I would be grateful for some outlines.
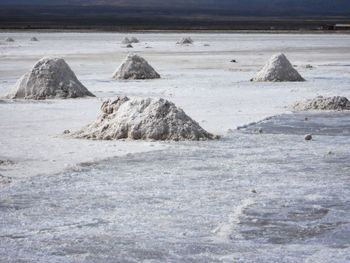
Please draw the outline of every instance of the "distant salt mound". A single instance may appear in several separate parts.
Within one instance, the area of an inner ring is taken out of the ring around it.
[[[126,37],[122,40],[122,44],[129,44],[138,43],[140,42],[136,37],[132,37],[130,38]]]
[[[289,61],[284,54],[280,53],[280,54],[273,55],[267,63],[257,74],[251,81],[264,82],[272,82],[293,81],[304,81],[300,74],[294,69],[292,65]]]
[[[140,42],[138,38],[134,37],[131,37],[130,39],[131,43],[139,43]]]
[[[124,44],[131,44],[132,43],[128,37],[125,37],[122,41],[121,43]]]
[[[161,98],[137,98],[131,99],[121,96],[114,99],[109,99],[104,102],[101,107],[102,113],[95,122],[77,132],[73,133],[73,137],[80,138],[104,140],[132,139],[135,140],[173,140],[177,141],[190,140],[205,140],[214,139],[213,135],[207,132],[196,122],[186,115],[184,111],[173,104],[173,103]]]
[[[35,37],[33,37],[29,40],[35,42],[40,41]]]
[[[178,42],[177,43],[177,44],[182,45],[188,45],[193,44],[194,41],[193,41],[191,37],[184,37]]]
[[[7,97],[12,99],[19,98],[40,100],[41,99],[68,98],[74,98],[88,96],[95,96],[83,86],[74,73],[63,59],[59,58],[55,58],[45,57],[37,62],[32,69],[32,70],[21,77],[16,84],[13,91]]]
[[[298,111],[317,110],[336,110],[334,111],[350,110],[350,102],[346,97],[336,96],[332,97],[328,97],[318,96],[318,97],[301,102],[298,102],[293,105],[293,109]]]
[[[160,76],[148,62],[143,58],[135,54],[129,54],[117,70],[113,75],[114,80],[115,79],[153,79],[160,78]]]
[[[15,40],[13,38],[9,37],[5,39],[5,42],[15,42]]]

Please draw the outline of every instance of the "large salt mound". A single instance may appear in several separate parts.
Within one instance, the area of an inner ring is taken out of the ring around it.
[[[184,111],[173,104],[173,103],[161,98],[137,98],[131,99],[121,96],[114,99],[107,100],[102,104],[101,109],[102,113],[95,122],[77,132],[73,133],[73,137],[81,138],[107,140],[118,139],[149,140],[203,140],[214,139],[213,135],[207,132],[196,122],[186,115]]]
[[[191,37],[184,37],[178,42],[177,43],[177,44],[184,45],[193,44],[194,41],[193,41]]]
[[[113,75],[114,80],[115,79],[153,79],[160,78],[160,76],[148,62],[143,58],[137,55],[133,54],[129,54],[117,70]]]
[[[32,70],[24,75],[19,79],[10,95],[6,96],[9,98],[40,99],[67,98],[74,98],[88,96],[95,96],[83,86],[74,73],[63,59],[59,58],[53,58],[45,57],[37,62],[32,69]]]
[[[350,101],[345,97],[337,96],[331,97],[327,97],[319,96],[315,98],[307,100],[303,102],[298,102],[293,105],[293,109],[296,110],[300,111],[315,110],[334,110],[338,111],[343,110],[350,110]]]
[[[263,68],[262,68],[252,80],[252,81],[265,82],[272,81],[270,82],[293,81],[304,81],[300,74],[294,69],[292,65],[283,53],[273,55]]]

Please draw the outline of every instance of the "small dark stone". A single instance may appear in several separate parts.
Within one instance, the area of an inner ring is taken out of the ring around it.
[[[258,192],[254,189],[250,192],[255,193],[256,193]]]
[[[229,62],[233,63],[236,63],[237,61],[234,59]]]
[[[70,132],[70,130],[64,130],[63,134],[69,134]]]
[[[305,135],[304,139],[307,141],[313,140],[312,139],[312,135],[310,134],[306,134],[308,135]]]

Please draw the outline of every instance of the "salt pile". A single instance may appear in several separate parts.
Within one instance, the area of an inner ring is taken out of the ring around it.
[[[11,94],[6,97],[10,98],[39,99],[68,98],[74,98],[88,96],[95,96],[87,90],[77,78],[66,62],[61,58],[55,58],[45,57],[38,61],[34,66],[31,71],[21,77],[16,84]]]
[[[186,45],[193,44],[194,41],[193,41],[191,37],[186,37],[182,38],[179,42],[176,43],[182,45]]]
[[[138,39],[135,37],[131,37],[130,39],[131,43],[139,43],[140,42],[139,39]]]
[[[273,55],[267,63],[257,74],[251,81],[265,82],[270,81],[274,82],[289,81],[304,81],[300,74],[294,69],[292,65],[283,53]]]
[[[35,37],[33,37],[29,40],[35,42],[40,41]]]
[[[7,42],[15,42],[15,40],[13,38],[9,37],[4,40]]]
[[[117,70],[113,75],[114,80],[115,79],[153,79],[160,78],[160,76],[148,62],[143,58],[135,54],[129,54]]]
[[[315,110],[334,110],[338,111],[345,110],[350,110],[350,101],[345,97],[337,96],[331,97],[327,97],[319,96],[315,98],[307,100],[303,102],[297,102],[297,103],[293,105],[293,109],[296,110],[300,111]]]
[[[136,37],[132,37],[130,38],[126,37],[122,40],[122,44],[127,44],[138,43],[140,42]]]
[[[177,107],[171,102],[161,98],[138,98],[130,99],[127,97],[121,96],[114,99],[109,99],[104,102],[101,107],[102,113],[95,122],[77,132],[73,133],[73,137],[80,138],[106,140],[120,139],[147,140],[173,140],[177,141],[190,140],[203,140],[214,139],[213,135],[207,132],[195,121],[185,114],[183,110]]]

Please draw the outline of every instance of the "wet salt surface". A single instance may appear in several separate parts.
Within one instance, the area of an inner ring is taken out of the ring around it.
[[[350,136],[350,111],[344,111],[342,112],[301,112],[290,114],[283,114],[267,118],[259,122],[240,127],[239,129],[245,132],[250,133],[260,131],[261,132],[275,134],[301,134],[299,135],[310,133],[320,135],[336,136],[337,135]]]
[[[106,160],[102,162],[82,164],[78,169],[50,176],[41,176],[15,180],[11,185],[0,188],[0,262],[318,262],[350,262],[350,255],[350,136],[331,131],[326,135],[318,134],[317,140],[306,142],[302,135],[294,135],[281,127],[281,123],[299,125],[298,116],[289,114],[279,120],[265,124],[264,129],[270,128],[269,133],[258,134],[240,131],[234,132],[219,141],[191,143],[177,143],[178,147],[171,147],[166,150],[136,154]],[[341,126],[348,121],[349,116],[338,113],[312,119],[319,125],[332,121],[333,126]]]

